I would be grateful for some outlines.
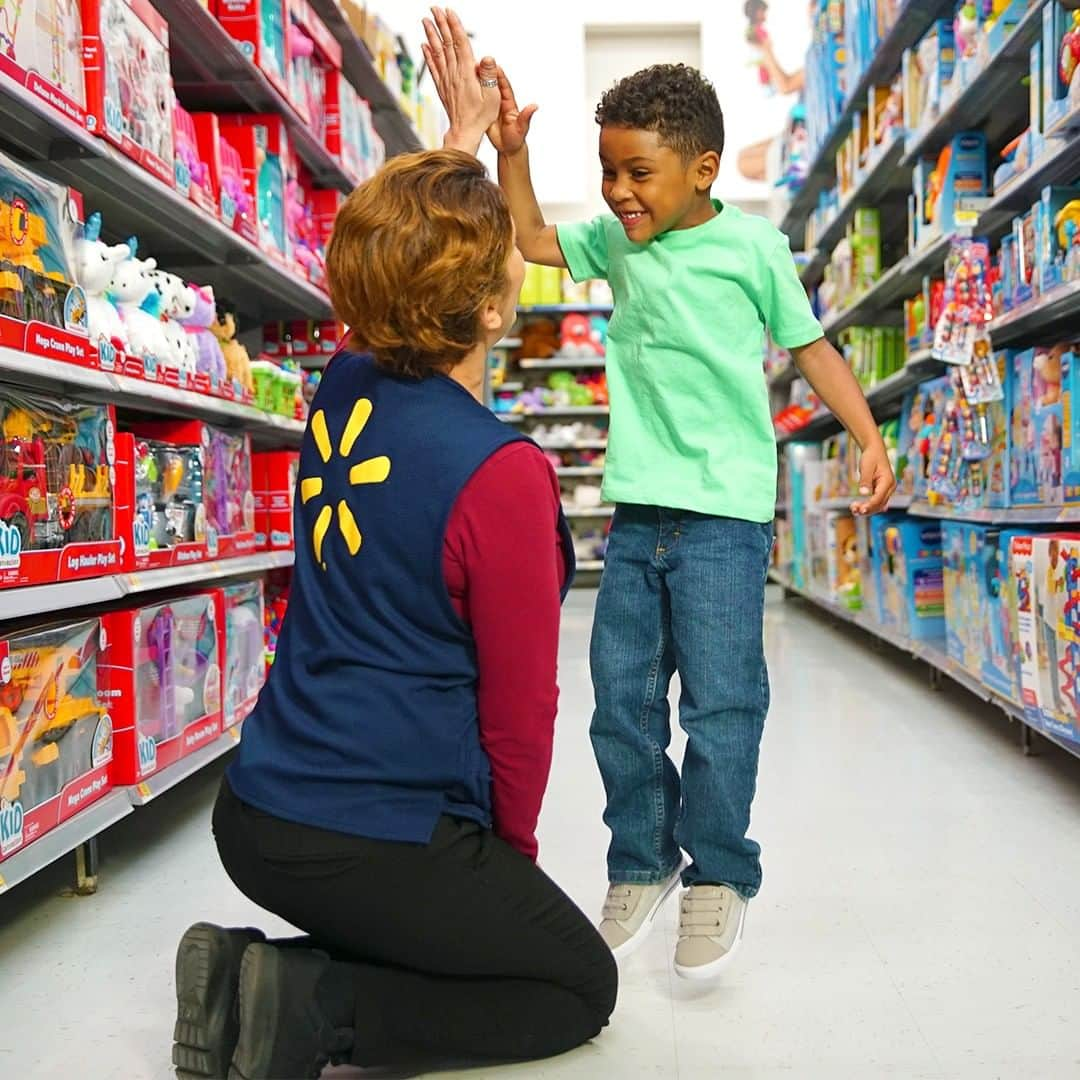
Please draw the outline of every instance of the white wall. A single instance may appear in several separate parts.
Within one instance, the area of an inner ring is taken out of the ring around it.
[[[592,161],[585,158],[591,143],[587,133],[596,130],[591,113],[581,107],[585,94],[585,26],[700,24],[703,72],[715,83],[725,114],[727,146],[716,196],[729,201],[763,201],[769,193],[764,185],[748,182],[736,172],[737,149],[779,132],[792,99],[768,98],[760,88],[745,37],[744,0],[670,0],[664,6],[642,0],[551,0],[545,5],[497,0],[457,0],[456,7],[474,37],[475,52],[493,54],[512,78],[520,103],[539,103],[530,141],[535,183],[541,203],[552,209],[585,205]],[[809,38],[805,0],[770,0],[769,26],[781,64],[790,70],[801,66]],[[412,47],[422,40],[420,21],[428,6],[413,0],[397,0],[385,11]]]

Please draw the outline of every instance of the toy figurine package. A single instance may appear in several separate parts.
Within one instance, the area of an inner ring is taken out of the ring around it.
[[[1010,478],[1011,504],[1015,506],[1038,505],[1060,505],[1063,500],[1062,453],[1063,431],[1062,388],[1062,359],[1066,347],[1029,349],[1012,355]]]
[[[113,734],[103,673],[98,662],[100,636],[97,618],[71,624],[29,629],[0,639],[0,862],[107,793],[110,787],[109,766],[113,750]]]
[[[148,0],[83,0],[83,50],[87,90],[87,126],[91,131],[107,139],[170,187],[175,181],[173,132],[174,93],[171,79],[167,23]]]
[[[253,709],[264,681],[266,672],[264,634],[264,596],[262,579],[254,579],[225,586],[222,590],[225,630],[224,696],[223,727],[227,729],[243,721]]]
[[[0,6],[0,74],[24,86],[33,94],[48,103],[81,127],[85,122],[85,87],[82,60],[82,21],[79,0],[21,0]]]
[[[122,542],[116,538],[114,515],[115,425],[111,406],[60,402],[0,388],[0,588],[100,576],[121,571]]]
[[[105,641],[100,662],[108,674],[114,729],[113,783],[117,785],[134,785],[216,739],[222,732],[222,691],[223,611],[220,591],[180,597],[136,608],[110,612],[102,617]]]

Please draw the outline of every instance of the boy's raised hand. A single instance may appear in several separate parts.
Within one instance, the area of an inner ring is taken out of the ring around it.
[[[454,11],[432,7],[432,18],[423,20],[427,40],[422,49],[438,93],[450,120],[450,129],[443,145],[475,154],[485,130],[497,122],[502,100],[495,61],[488,57],[478,66],[468,36],[460,19]]]
[[[524,146],[532,118],[539,107],[532,103],[523,109],[519,109],[511,84],[502,68],[497,67],[498,86],[500,95],[500,106],[498,118],[488,129],[488,137],[497,151],[505,155],[511,156],[519,152]]]

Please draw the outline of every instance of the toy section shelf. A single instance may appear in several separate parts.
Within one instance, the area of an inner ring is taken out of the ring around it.
[[[553,304],[519,305],[518,314],[524,316],[544,316],[563,315],[579,313],[586,314],[610,315],[614,309],[611,304],[594,304],[560,303]]]
[[[862,106],[871,87],[891,81],[900,68],[903,52],[918,42],[935,19],[946,17],[955,5],[946,0],[906,0],[897,16],[896,21],[864,72],[848,92],[844,109],[810,166],[804,185],[794,197],[783,218],[781,229],[792,237],[793,243],[799,244],[806,221],[817,203],[819,194],[835,182],[835,156],[850,131],[854,116]]]
[[[1030,340],[1034,337],[1059,331],[1063,334],[1074,330],[1077,316],[1080,312],[1080,279],[1056,287],[1028,304],[1018,307],[995,318],[990,327],[994,345],[999,346]]]
[[[284,447],[299,446],[305,427],[303,422],[263,411],[250,406],[134,378],[31,355],[23,352],[0,347],[0,381],[45,390],[64,392],[75,391],[79,397],[115,404],[118,408],[165,416],[187,415],[227,426],[244,427],[258,443]]]
[[[69,611],[106,605],[134,594],[168,589],[194,587],[235,577],[247,576],[293,565],[293,551],[255,553],[251,555],[128,574],[121,574],[0,590],[0,621],[53,612]]]
[[[1080,756],[1080,747],[1058,738],[1041,727],[1031,724],[1020,705],[983,684],[939,648],[932,644],[912,640],[880,625],[860,612],[854,612],[811,591],[800,588],[774,569],[769,575],[771,581],[780,586],[787,592],[801,597],[822,611],[843,622],[855,626],[916,659],[923,661],[935,672],[946,675],[982,701],[998,708],[1023,726],[1025,748],[1030,744],[1030,734],[1035,733],[1074,756]]]
[[[226,730],[215,740],[146,780],[125,790],[133,807],[147,804],[221,757],[240,743],[242,725],[238,724]]]
[[[105,142],[89,133],[10,80],[0,78],[0,144],[14,145],[41,173],[77,189],[105,219],[107,239],[118,243],[135,234],[147,246],[161,265],[186,278],[194,276],[222,295],[230,296],[252,323],[295,317],[323,319],[333,317],[328,296],[282,264],[275,263],[265,253]]]
[[[386,145],[387,156],[424,149],[423,144],[412,121],[405,113],[376,69],[366,44],[359,38],[335,0],[312,0],[312,7],[342,47],[343,69],[347,78],[370,104],[376,128]]]
[[[292,144],[319,184],[349,193],[356,185],[312,131],[308,124],[254,63],[246,57],[229,33],[199,0],[153,0],[154,5],[169,23],[170,54],[176,90],[186,107],[224,112],[279,113],[287,123]]]
[[[588,358],[575,357],[562,358],[557,356],[549,359],[525,358],[518,361],[518,366],[524,370],[551,370],[574,369],[600,369],[606,367],[606,361],[604,357]]]
[[[564,514],[568,519],[587,518],[609,518],[613,516],[615,512],[615,507],[611,506],[583,507],[569,506],[564,506]]]

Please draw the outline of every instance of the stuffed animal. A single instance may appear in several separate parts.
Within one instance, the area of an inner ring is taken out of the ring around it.
[[[555,325],[551,320],[542,319],[528,321],[523,328],[521,334],[522,345],[520,351],[520,355],[525,358],[540,359],[549,359],[558,352],[559,344],[558,332]]]
[[[227,376],[250,392],[254,393],[254,383],[250,366],[250,359],[247,349],[237,340],[235,318],[233,312],[221,302],[216,304],[216,318],[210,329],[217,339],[222,351],[226,368]]]
[[[88,327],[91,339],[99,345],[107,343],[118,349],[127,350],[128,344],[126,331],[118,309],[108,292],[117,266],[132,254],[127,244],[109,246],[100,240],[101,215],[95,212],[87,221],[81,238],[76,241],[75,258],[76,279],[86,295]]]
[[[133,237],[128,243],[129,257],[116,265],[108,291],[113,298],[123,320],[129,352],[154,364],[167,363],[174,353],[166,338],[158,311],[160,301],[151,274],[157,267],[154,259],[141,260],[136,257],[137,242]]]
[[[227,373],[225,360],[221,345],[211,329],[216,321],[217,313],[213,290],[208,286],[201,287],[188,283],[180,291],[176,301],[174,316],[177,322],[185,331],[195,353],[197,371],[208,374],[213,382],[220,383],[226,379]]]
[[[159,299],[158,312],[163,324],[163,331],[170,348],[169,365],[190,374],[194,374],[197,369],[197,353],[183,328],[176,320],[176,316],[182,307],[183,281],[176,275],[157,269],[151,275]]]
[[[598,356],[602,354],[601,350],[594,338],[589,318],[581,314],[566,315],[562,322],[560,355],[568,357],[583,358]]]

